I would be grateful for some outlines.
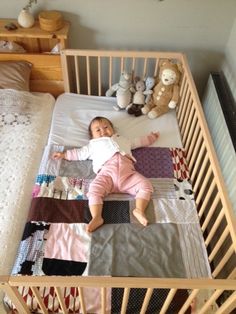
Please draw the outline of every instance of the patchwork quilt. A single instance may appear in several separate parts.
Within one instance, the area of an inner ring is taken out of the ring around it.
[[[103,211],[104,225],[91,234],[86,233],[86,225],[91,219],[86,195],[90,183],[95,176],[92,170],[91,161],[76,161],[54,160],[50,158],[53,151],[62,151],[68,147],[52,145],[46,146],[34,187],[32,201],[25,229],[12,272],[13,275],[32,275],[36,276],[51,275],[106,276],[124,276],[174,278],[183,278],[210,277],[210,271],[204,246],[195,206],[194,197],[183,150],[179,148],[167,148],[149,147],[134,149],[133,154],[137,161],[135,166],[138,171],[151,180],[154,188],[154,192],[146,212],[149,222],[147,227],[142,226],[132,214],[135,204],[133,196],[122,194],[111,194],[105,198]],[[139,313],[142,301],[145,295],[145,289],[132,289],[128,307],[128,313]],[[107,312],[119,313],[123,293],[123,289],[111,289],[109,296]],[[77,288],[65,289],[64,293],[69,312],[79,313],[79,301]],[[100,305],[95,289],[86,288],[85,298],[90,305],[87,313],[98,313]],[[169,290],[154,291],[148,312],[156,313],[164,301]],[[51,302],[54,298],[54,291],[45,289],[41,293],[50,311],[59,312],[61,306],[56,302]],[[32,300],[33,296],[29,290],[20,291],[34,310],[38,310],[37,303]],[[186,291],[181,295],[176,295],[172,302],[175,309],[187,295]]]

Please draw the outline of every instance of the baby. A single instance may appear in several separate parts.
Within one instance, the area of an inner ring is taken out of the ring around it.
[[[135,196],[136,200],[135,208],[132,213],[142,225],[146,226],[148,222],[145,212],[151,196],[153,188],[149,180],[135,170],[134,165],[136,161],[132,154],[131,149],[150,145],[154,143],[159,136],[159,132],[152,132],[146,136],[140,137],[131,141],[116,133],[111,121],[104,117],[95,117],[90,123],[89,128],[89,132],[91,139],[87,145],[80,148],[71,149],[64,152],[53,152],[52,159],[81,160],[91,159],[93,164],[93,169],[96,174],[95,178],[90,184],[88,193],[89,205],[92,219],[87,226],[87,232],[92,232],[102,225],[104,221],[102,217],[103,200],[105,196],[111,193],[128,193]]]

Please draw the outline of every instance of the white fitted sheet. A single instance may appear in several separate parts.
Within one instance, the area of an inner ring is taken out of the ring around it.
[[[64,145],[76,147],[86,145],[89,139],[88,132],[88,126],[91,120],[96,116],[104,116],[111,120],[118,133],[127,137],[132,138],[144,135],[152,131],[160,131],[160,137],[156,143],[152,146],[165,147],[182,147],[180,135],[175,112],[174,110],[170,111],[166,114],[153,120],[149,119],[145,114],[139,117],[130,116],[126,111],[118,111],[114,110],[113,106],[116,102],[116,97],[107,97],[80,95],[71,93],[64,93],[57,98],[54,110],[48,144]]]

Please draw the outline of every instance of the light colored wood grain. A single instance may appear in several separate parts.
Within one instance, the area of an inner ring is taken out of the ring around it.
[[[27,52],[49,52],[57,43],[61,43],[61,49],[67,48],[67,43],[68,35],[70,24],[68,21],[64,21],[63,24],[64,26],[60,29],[56,31],[50,32],[41,29],[38,20],[36,20],[34,25],[30,28],[23,28],[18,24],[16,19],[0,19],[0,36],[1,40],[10,40],[16,42],[24,47]],[[9,23],[14,23],[18,28],[15,30],[8,31],[4,26]]]
[[[42,54],[14,54],[0,53],[0,61],[19,60],[24,60],[29,62],[33,65],[30,80],[30,91],[35,92],[48,92],[56,97],[64,92],[64,86],[63,81],[60,55]]]

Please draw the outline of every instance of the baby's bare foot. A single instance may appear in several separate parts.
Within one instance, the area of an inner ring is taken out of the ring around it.
[[[148,222],[148,221],[144,213],[139,210],[140,209],[135,208],[133,211],[133,214],[136,218],[142,225],[147,226]]]
[[[104,222],[103,218],[99,217],[96,218],[96,217],[92,219],[87,226],[86,231],[89,232],[89,233],[94,231],[101,226]]]

